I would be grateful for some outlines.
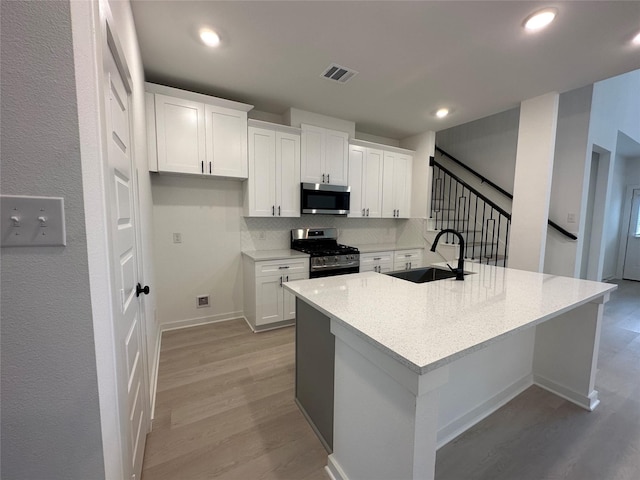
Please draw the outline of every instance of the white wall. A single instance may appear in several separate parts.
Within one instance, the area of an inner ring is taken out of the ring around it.
[[[571,240],[552,228],[548,229],[544,271],[552,274],[568,276],[579,276],[580,268],[579,253],[582,249],[584,237],[579,231],[585,220],[579,216],[583,199],[583,188],[586,169],[590,168],[591,152],[587,150],[587,141],[591,110],[591,101],[593,85],[560,94],[555,153],[549,212],[549,218],[568,231],[579,237],[577,241]],[[568,223],[569,214],[574,214],[575,223]]]
[[[286,124],[300,129],[302,123],[340,131],[349,133],[349,138],[355,138],[355,122],[327,116],[294,108],[290,108],[283,114],[283,118]]]
[[[431,178],[430,157],[434,156],[436,135],[434,131],[428,131],[421,134],[403,139],[400,143],[402,147],[415,151],[413,160],[412,173],[411,208],[411,217],[425,219],[430,217],[431,189]]]
[[[537,272],[543,272],[547,233],[547,228],[558,115],[559,93],[552,92],[532,99],[526,100],[521,103],[512,213],[508,255],[510,267]]]
[[[513,187],[520,112],[520,108],[518,107],[461,125],[440,131],[436,133],[436,145],[509,192],[513,192]]]
[[[1,376],[2,402],[1,420],[2,466],[1,477],[7,479],[32,479],[105,478],[101,435],[98,387],[91,302],[88,289],[89,277],[78,122],[70,9],[68,2],[1,2],[2,194],[64,196],[67,239],[67,247],[2,248]]]
[[[167,175],[155,175],[152,179],[156,281],[159,323],[172,327],[235,318],[242,315],[243,306],[240,246],[240,229],[242,209],[242,184],[238,181]],[[211,295],[211,306],[207,308],[196,308],[196,295]],[[181,233],[183,243],[173,244],[173,233]]]
[[[619,157],[617,150],[619,142],[619,132],[623,133],[633,142],[640,143],[640,69],[593,84],[593,92],[591,118],[587,147],[588,152],[599,149],[610,153],[610,158],[607,183],[608,187],[604,209],[605,213],[603,224],[593,228],[601,232],[600,237],[599,263],[595,271],[589,278],[600,280],[605,277],[605,253],[611,242],[607,240],[607,225],[612,226],[615,222],[611,217],[621,215],[619,210],[613,211],[613,204],[617,201],[615,191],[613,187],[617,161]],[[585,186],[583,193],[582,208],[580,218],[583,219],[586,214],[586,198],[587,190]],[[586,177],[584,185],[589,185]],[[607,275],[611,272],[609,264]]]
[[[640,186],[640,155],[626,158],[625,184],[623,194],[623,204],[622,219],[616,269],[616,278],[622,278],[627,245],[629,226],[631,221],[630,217],[631,213],[631,196],[634,188]]]
[[[604,235],[604,256],[602,276],[603,279],[610,279],[616,277],[616,269],[618,261],[618,252],[620,236],[622,235],[622,218],[624,203],[624,197],[626,193],[626,175],[630,159],[617,155],[614,164],[609,203],[609,207],[610,213],[605,216]]]
[[[242,182],[231,180],[155,174],[152,178],[154,239],[154,255],[159,321],[164,329],[240,317],[243,313],[242,266],[241,250],[261,250],[288,249],[290,244],[290,232],[292,228],[326,227],[338,228],[339,242],[350,245],[385,243],[414,246],[422,244],[420,220],[366,219],[305,215],[299,218],[242,218]],[[211,308],[196,308],[196,295],[211,294]],[[182,233],[182,244],[173,244],[173,233]]]

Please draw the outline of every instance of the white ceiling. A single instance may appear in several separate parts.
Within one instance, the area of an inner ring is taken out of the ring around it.
[[[293,107],[356,122],[357,131],[398,139],[429,130],[440,130],[517,106],[520,101],[553,91],[563,92],[640,68],[640,48],[630,46],[630,40],[640,29],[640,1],[412,1],[251,1],[161,1],[133,0],[132,5],[147,80],[255,105],[258,110],[279,114]],[[560,12],[555,22],[544,31],[529,35],[521,27],[524,18],[537,9],[554,5]],[[356,70],[360,73],[344,85],[321,78],[322,71],[333,62]],[[224,44],[215,50],[205,47],[199,40],[197,30],[205,25],[218,31]],[[452,109],[452,114],[444,120],[434,119],[433,112],[443,105]]]

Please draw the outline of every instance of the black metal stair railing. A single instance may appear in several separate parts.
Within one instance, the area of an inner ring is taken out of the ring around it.
[[[440,164],[432,157],[430,163],[433,169],[431,200],[431,219],[435,230],[441,230],[447,228],[452,228],[461,233],[465,240],[465,259],[495,265],[506,266],[508,251],[509,230],[511,221],[511,214],[507,212]],[[446,243],[454,243],[457,237],[446,233],[444,239]]]
[[[493,182],[472,169],[456,158],[437,146],[435,148],[436,151],[464,169],[488,185],[508,198],[513,200],[513,195]],[[566,237],[572,240],[577,240],[577,236],[570,232],[551,220],[548,220],[548,225]]]

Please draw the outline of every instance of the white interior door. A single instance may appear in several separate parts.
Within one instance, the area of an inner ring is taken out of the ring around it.
[[[137,479],[141,477],[142,461],[149,422],[148,393],[144,380],[146,361],[143,348],[144,339],[140,301],[136,293],[138,278],[134,192],[135,186],[134,169],[132,163],[130,129],[129,90],[119,71],[113,54],[108,49],[105,53],[105,106],[108,148],[107,173],[111,250],[112,283],[114,298],[114,327],[118,406],[125,478]]]
[[[623,278],[626,279],[640,281],[640,189],[634,189],[632,199],[631,213],[627,235],[627,240],[625,258],[623,272]]]

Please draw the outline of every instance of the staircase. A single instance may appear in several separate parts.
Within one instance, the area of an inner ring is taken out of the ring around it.
[[[511,215],[488,198],[438,162],[432,157],[430,163],[432,170],[431,214],[427,226],[427,240],[431,242],[439,230],[450,228],[460,232],[465,240],[464,253],[465,260],[479,263],[507,267],[509,232]],[[456,235],[445,234],[438,245],[448,245],[456,251],[455,255],[460,254]],[[446,255],[449,259],[451,251]]]
[[[432,242],[439,230],[451,228],[461,233],[465,240],[465,260],[499,266],[507,266],[508,254],[509,232],[511,221],[511,215],[504,207],[497,204],[476,188],[470,185],[449,169],[431,157],[430,164],[432,171],[431,211],[424,236],[427,241]],[[497,192],[511,201],[514,196],[440,148],[436,147],[438,153],[469,173],[483,185],[489,186],[492,192]],[[453,235],[444,235],[444,244],[440,243],[447,259],[457,258],[457,237]],[[576,236],[549,219],[549,226],[570,240],[577,240]]]

